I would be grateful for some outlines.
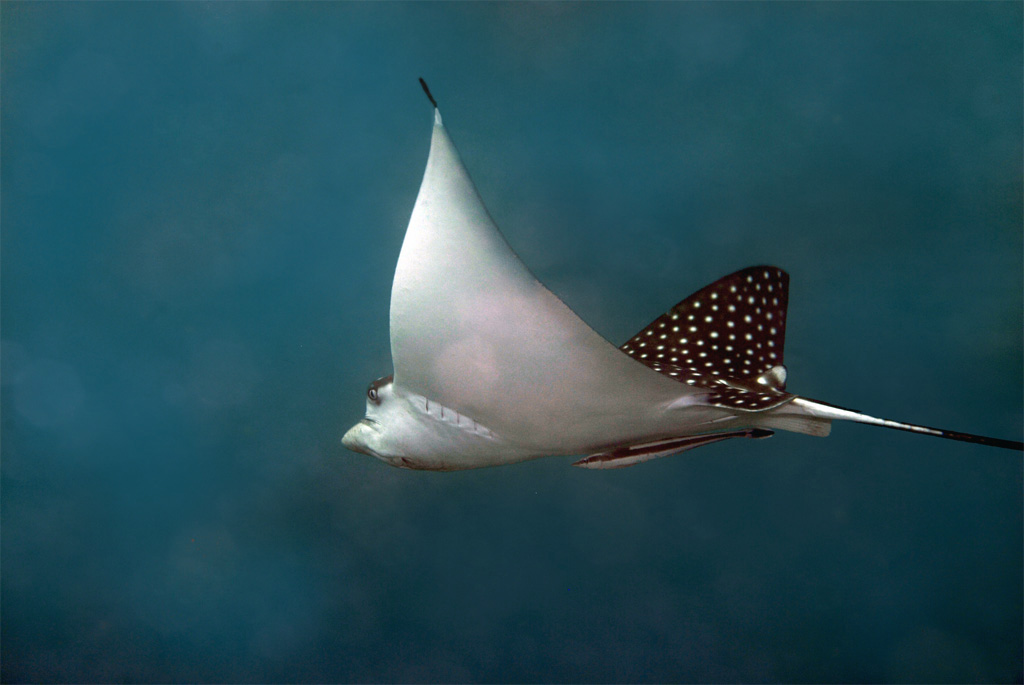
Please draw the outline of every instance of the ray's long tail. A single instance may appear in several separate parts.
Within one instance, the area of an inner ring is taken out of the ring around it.
[[[949,430],[930,427],[874,417],[858,412],[846,409],[820,401],[796,397],[785,408],[798,410],[800,417],[792,416],[794,421],[822,422],[824,430],[821,434],[827,434],[827,424],[834,420],[843,420],[954,440],[1020,451],[1024,451],[1024,442],[1008,440]],[[783,409],[777,418],[785,421],[789,412]],[[776,426],[784,429],[788,427],[780,424]],[[804,430],[803,432],[814,433],[814,431]]]

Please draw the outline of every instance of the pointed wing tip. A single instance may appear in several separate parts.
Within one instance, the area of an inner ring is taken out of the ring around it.
[[[434,126],[443,126],[437,103],[424,79],[421,76],[418,80],[424,92],[434,108]]]

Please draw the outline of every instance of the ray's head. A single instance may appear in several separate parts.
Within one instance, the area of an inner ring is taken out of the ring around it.
[[[399,455],[394,454],[388,439],[388,415],[394,406],[393,377],[389,375],[373,381],[366,390],[366,413],[364,418],[347,431],[341,441],[347,449],[372,456],[393,465],[402,466]]]
[[[392,466],[409,469],[424,470],[451,470],[444,462],[431,453],[431,430],[425,430],[423,417],[409,411],[409,403],[402,393],[396,393],[393,374],[378,379],[370,383],[366,391],[366,412],[364,418],[349,429],[342,438],[342,443],[347,449],[374,457]]]
[[[506,463],[541,456],[504,440],[490,429],[459,412],[410,391],[403,384],[396,385],[393,376],[385,376],[371,383],[366,390],[366,410],[364,418],[349,429],[342,438],[342,443],[347,449],[374,457],[392,466],[412,470],[450,471]]]

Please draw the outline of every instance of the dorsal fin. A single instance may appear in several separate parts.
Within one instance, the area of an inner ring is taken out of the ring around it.
[[[768,387],[779,391],[785,390],[788,373],[786,367],[780,364],[773,367],[757,377],[756,382],[760,385]]]
[[[736,409],[761,411],[790,400],[793,396],[784,392],[786,372],[783,363],[789,278],[785,271],[773,266],[757,266],[740,270],[717,281],[684,299],[620,347],[623,351],[653,369],[687,384],[706,388],[712,391],[708,399],[709,403]]]

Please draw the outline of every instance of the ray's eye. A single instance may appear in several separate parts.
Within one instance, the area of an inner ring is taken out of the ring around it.
[[[379,390],[392,382],[393,376],[386,376],[373,381],[369,386],[367,392],[368,399],[374,404],[379,405],[382,403],[382,398]]]

